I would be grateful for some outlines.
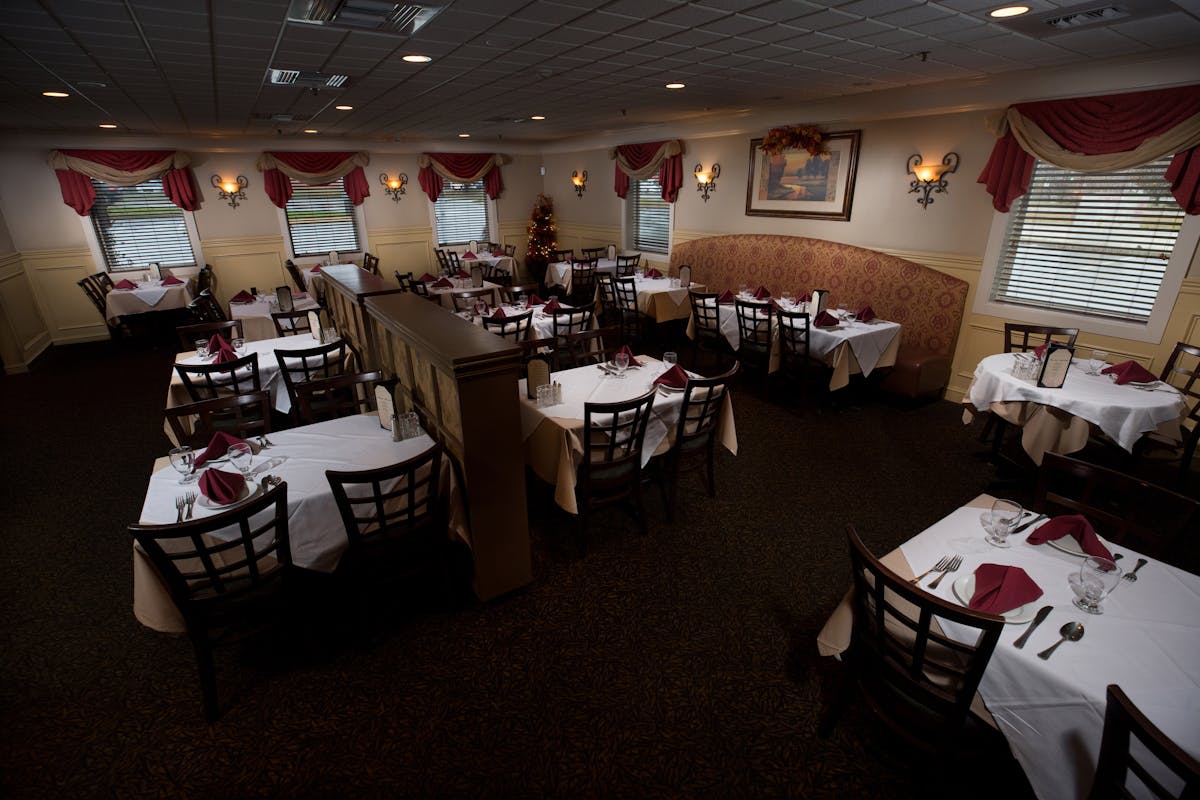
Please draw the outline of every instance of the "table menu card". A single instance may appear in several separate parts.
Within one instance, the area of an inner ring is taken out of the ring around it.
[[[1073,356],[1073,348],[1063,345],[1053,344],[1048,349],[1043,359],[1041,371],[1038,378],[1037,385],[1044,388],[1060,388],[1064,385],[1066,376]]]

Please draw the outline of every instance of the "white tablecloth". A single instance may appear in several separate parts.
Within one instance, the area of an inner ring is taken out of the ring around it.
[[[553,337],[553,315],[543,312],[544,304],[533,305],[533,315],[531,319],[529,332],[525,338],[530,339],[549,338]],[[525,313],[528,309],[522,305],[503,305],[504,313],[509,317]],[[476,316],[471,319],[476,324],[482,326],[482,318]],[[564,304],[559,304],[562,308],[569,309],[574,307]],[[592,327],[596,327],[596,321],[594,316]]]
[[[437,297],[442,307],[455,311],[453,298],[454,294],[460,294],[465,291],[475,291],[470,279],[450,278],[454,286],[450,287],[435,287],[431,281],[427,285],[431,296]],[[490,294],[483,298],[493,307],[500,303],[500,293],[501,285],[484,280],[482,288],[491,290]]]
[[[568,293],[571,289],[572,273],[572,262],[549,263],[545,280],[547,286],[558,285],[565,287]],[[614,273],[616,268],[616,261],[605,258],[598,260],[596,269],[597,273]]]
[[[232,319],[241,321],[244,337],[248,342],[278,337],[271,314],[279,311],[278,305],[268,300],[273,299],[274,295],[261,295],[252,303],[230,303],[230,310]],[[295,309],[299,311],[316,309],[320,307],[315,299],[306,294],[299,293],[293,296]]]
[[[1045,800],[1087,797],[1098,756],[1108,684],[1117,683],[1152,721],[1194,757],[1200,757],[1200,577],[1153,560],[1139,572],[1137,583],[1123,581],[1103,603],[1104,614],[1096,617],[1074,608],[1067,575],[1078,570],[1082,560],[1046,545],[1027,545],[1028,530],[1011,538],[1012,547],[1000,550],[985,543],[979,508],[961,508],[901,546],[900,550],[917,575],[948,553],[963,554],[962,568],[948,576],[933,593],[955,602],[951,580],[970,575],[981,562],[1021,566],[1045,593],[1034,606],[1053,605],[1054,610],[1020,651],[1012,643],[1027,627],[1007,624],[978,690],[1038,795]],[[1067,621],[1083,622],[1086,634],[1080,641],[1063,643],[1048,661],[1035,655],[1057,641],[1059,628]],[[1126,548],[1116,547],[1128,570],[1139,554]],[[962,635],[963,630],[941,619],[942,628],[951,636]]]
[[[163,287],[158,280],[151,279],[138,282],[138,288],[133,290],[113,289],[106,294],[106,319],[114,323],[120,316],[157,311],[184,308],[191,302],[192,296],[187,283]]]
[[[460,258],[460,262],[466,270],[470,270],[471,266],[477,263],[490,265],[494,267],[499,271],[513,275],[515,266],[515,259],[511,256],[477,255],[474,259]]]

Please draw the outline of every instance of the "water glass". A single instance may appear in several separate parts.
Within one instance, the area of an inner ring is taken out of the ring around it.
[[[1090,360],[1088,373],[1094,375],[1099,375],[1106,366],[1109,355],[1107,351],[1093,349]]]
[[[663,362],[669,367],[678,363],[678,354],[673,351],[667,351],[663,353]]]
[[[545,384],[537,387],[536,392],[536,404],[538,408],[545,408],[554,405],[553,398],[553,386],[550,384]]]
[[[1008,537],[1024,515],[1024,510],[1020,504],[1010,500],[998,499],[993,504],[990,512],[984,515],[983,525],[988,534],[986,540],[989,544],[1001,548],[1007,548],[1011,546],[1008,541]]]
[[[1086,556],[1078,573],[1069,574],[1069,583],[1077,598],[1072,602],[1076,607],[1088,613],[1098,615],[1104,613],[1100,604],[1120,582],[1124,571],[1113,561],[1099,556]]]
[[[235,352],[239,357],[245,355],[245,339],[240,337],[236,337],[232,339],[231,344]]]
[[[194,341],[197,359],[204,360],[208,356],[207,347],[207,340],[199,339]]]
[[[415,411],[410,411],[400,416],[400,430],[401,438],[406,440],[421,436],[424,432],[420,424],[419,417]]]
[[[614,363],[617,373],[616,377],[623,379],[625,376],[625,372],[629,365],[629,354],[625,352],[620,352],[614,355]]]
[[[230,462],[242,475],[248,477],[252,458],[252,451],[249,443],[236,443],[229,446],[227,451]]]
[[[179,485],[193,483],[198,477],[195,473],[194,462],[195,454],[192,448],[187,445],[169,450],[169,457],[171,465],[182,476]]]

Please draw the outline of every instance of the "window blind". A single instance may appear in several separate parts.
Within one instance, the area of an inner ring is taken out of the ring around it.
[[[285,211],[293,252],[297,256],[323,255],[333,251],[352,252],[361,250],[353,205],[343,189],[342,178],[333,183],[321,186],[309,186],[292,181],[293,194],[286,206]]]
[[[439,246],[466,243],[472,241],[488,241],[492,239],[489,229],[488,199],[482,180],[467,184],[445,181],[443,191],[434,206]]]
[[[166,267],[195,266],[195,258],[182,210],[164,196],[160,180],[149,181],[135,186],[120,187],[92,180],[97,199],[89,214],[108,270],[145,269],[150,262],[157,262]]]
[[[668,252],[670,237],[670,204],[661,198],[661,187],[657,177],[644,180],[631,180],[630,193],[631,220],[633,232],[633,247],[638,250],[664,254]]]
[[[1149,320],[1184,217],[1162,177],[1170,157],[1149,164],[1113,173],[1079,173],[1036,162],[1029,191],[1013,205],[991,295],[993,301],[1141,322]]]

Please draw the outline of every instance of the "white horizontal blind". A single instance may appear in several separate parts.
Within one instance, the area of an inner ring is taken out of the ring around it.
[[[1079,173],[1036,162],[1029,191],[1013,205],[991,295],[993,301],[1080,313],[1138,322],[1148,322],[1185,216],[1162,177],[1171,158],[1167,157],[1153,163],[1113,173]]]
[[[472,241],[490,241],[488,205],[489,199],[484,188],[483,180],[467,184],[446,181],[434,208],[439,246],[466,243]]]
[[[164,196],[160,179],[132,186],[120,187],[92,180],[97,198],[90,215],[108,271],[145,269],[150,262],[158,262],[164,267],[195,266],[195,258],[182,210]]]
[[[638,250],[664,254],[668,253],[670,237],[670,204],[661,198],[661,186],[656,176],[643,180],[630,180],[630,192],[631,220],[633,231],[633,247]]]
[[[353,205],[343,189],[342,178],[333,183],[321,186],[309,186],[292,181],[293,194],[286,206],[285,211],[293,252],[297,256],[323,255],[333,251],[352,252],[361,250]]]

